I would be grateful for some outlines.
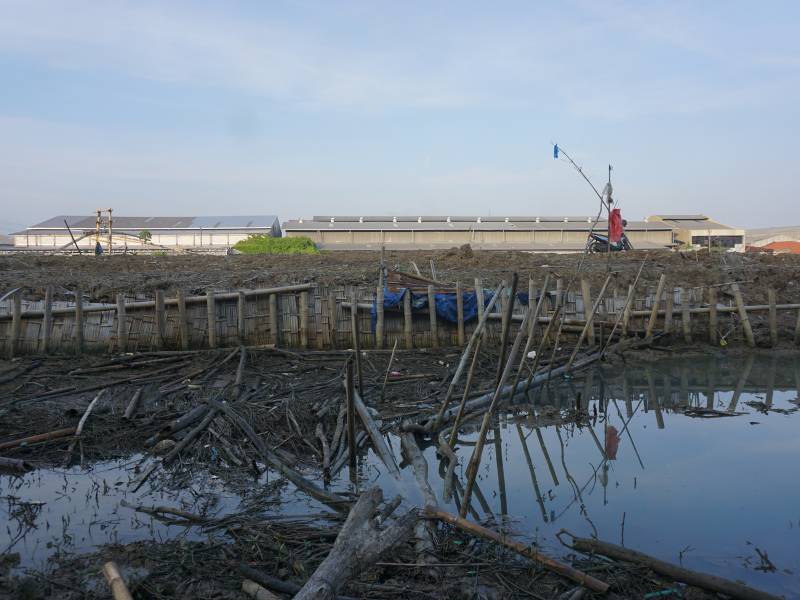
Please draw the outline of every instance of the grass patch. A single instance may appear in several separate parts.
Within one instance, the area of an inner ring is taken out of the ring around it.
[[[248,239],[238,242],[234,245],[234,249],[244,254],[250,255],[261,254],[317,254],[319,251],[313,241],[307,237],[271,237],[267,235],[252,235]]]

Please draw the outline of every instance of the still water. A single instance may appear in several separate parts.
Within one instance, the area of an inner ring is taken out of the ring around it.
[[[499,416],[488,436],[469,516],[537,544],[555,556],[567,553],[554,536],[560,529],[624,545],[691,568],[739,580],[786,597],[800,597],[800,416],[797,412],[800,368],[794,359],[771,356],[672,360],[597,368],[520,399]],[[166,524],[119,506],[120,501],[173,506],[218,516],[239,511],[253,499],[241,489],[263,490],[271,476],[234,487],[210,471],[195,472],[179,489],[147,485],[134,494],[128,488],[132,465],[143,458],[136,455],[127,460],[97,463],[88,470],[41,469],[23,476],[0,476],[0,552],[19,552],[22,566],[44,567],[57,551],[84,552],[103,544],[176,537],[205,538],[198,529]],[[429,478],[442,506],[458,513],[465,468],[474,447],[477,425],[469,422],[459,438],[456,497],[446,503],[442,497],[444,473],[433,445],[422,446],[429,465]],[[388,498],[399,492],[411,506],[422,501],[410,468],[403,468],[400,483],[385,475],[379,461],[370,453],[360,468],[362,487],[378,482]],[[325,510],[288,486],[277,489],[285,513]],[[579,425],[550,425],[561,414],[574,409],[577,396],[588,414]],[[350,484],[345,471],[333,485],[346,490]],[[399,439],[389,436],[397,457],[401,456]]]

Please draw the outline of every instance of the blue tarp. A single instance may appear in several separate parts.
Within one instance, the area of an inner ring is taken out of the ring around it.
[[[427,293],[413,293],[405,288],[397,292],[384,291],[384,310],[401,309],[404,293],[411,293],[411,304],[412,312],[428,309],[428,298]],[[434,293],[435,308],[438,319],[455,324],[457,323],[457,298],[455,293]],[[463,304],[464,322],[467,323],[477,318],[477,295],[473,292],[462,292]],[[371,312],[372,329],[375,330],[377,320],[376,297],[373,297]],[[519,292],[516,300],[521,304],[527,306],[529,301],[528,292]],[[488,305],[492,298],[493,290],[484,290],[484,307]]]

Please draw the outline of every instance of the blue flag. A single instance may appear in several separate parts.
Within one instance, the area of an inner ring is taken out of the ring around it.
[[[558,159],[559,149],[557,144],[554,145],[553,153],[553,157],[554,159]]]

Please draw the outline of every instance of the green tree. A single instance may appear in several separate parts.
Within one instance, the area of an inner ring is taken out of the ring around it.
[[[145,229],[146,230],[141,230],[138,235],[138,237],[143,243],[147,243],[151,241],[152,235],[150,231]]]

